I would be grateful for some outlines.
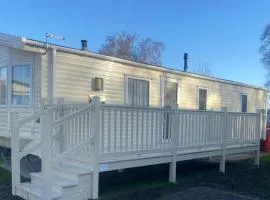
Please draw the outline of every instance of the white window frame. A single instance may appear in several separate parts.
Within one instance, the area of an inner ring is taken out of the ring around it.
[[[243,93],[243,91],[240,95],[240,112],[243,113],[248,113],[248,94],[247,93]],[[242,112],[242,96],[245,95],[247,96],[247,103],[246,108],[246,112]]]
[[[27,63],[12,63],[10,66],[9,84],[9,92],[8,96],[9,102],[10,107],[19,108],[28,108],[33,106],[34,98],[33,100],[34,92],[33,88],[34,89],[33,85],[34,81],[34,76],[33,63],[29,63],[25,62]],[[31,71],[31,75],[30,92],[30,97],[29,95],[30,101],[29,99],[30,103],[27,105],[14,105],[12,102],[12,87],[13,71],[13,67],[16,66],[25,66],[25,65],[29,66]]]
[[[199,111],[199,97],[200,99],[199,94],[200,89],[206,90],[207,92],[206,107],[206,111],[208,108],[208,99],[209,89],[206,87],[201,86],[197,86],[197,108]]]
[[[180,80],[168,77],[161,76],[160,79],[160,105],[163,109],[164,105],[165,99],[165,81],[172,82],[172,83],[176,83],[177,85],[177,103],[179,108],[180,102],[180,90],[181,86],[180,84]]]
[[[6,87],[7,85],[6,90],[6,104],[0,104],[0,107],[7,107],[9,104],[9,99],[8,95],[9,91],[8,93],[9,89],[9,75],[8,74],[9,70],[7,65],[5,66],[0,66],[0,69],[5,68],[6,68],[7,72],[6,81]]]
[[[149,108],[151,105],[151,84],[152,84],[151,82],[152,80],[148,78],[141,77],[128,75],[124,75],[124,87],[125,85],[124,90],[125,90],[124,101],[125,105],[128,105],[129,100],[128,93],[129,92],[128,89],[128,80],[129,78],[134,79],[148,81],[149,83]]]

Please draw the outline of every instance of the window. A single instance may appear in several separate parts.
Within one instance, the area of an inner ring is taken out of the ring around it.
[[[127,99],[127,103],[128,105],[137,106],[149,106],[149,81],[145,80],[137,79],[128,77],[128,85],[127,90],[128,94]]]
[[[174,82],[164,81],[164,107],[169,107],[173,105],[176,105],[177,103],[177,96],[178,84]]]
[[[242,112],[247,112],[247,95],[242,95],[242,110],[241,108]]]
[[[164,107],[167,108],[171,108],[172,105],[176,105],[177,103],[178,85],[178,84],[179,83],[170,81],[166,80],[168,81],[164,81]],[[171,134],[170,129],[171,123],[170,123],[172,119],[169,113],[164,113],[163,128],[163,140],[166,140],[171,139]]]
[[[0,105],[4,105],[7,104],[7,67],[0,67]]]
[[[199,110],[206,110],[207,102],[207,89],[205,89],[199,88]]]
[[[29,65],[14,65],[16,66],[12,66],[12,104],[15,105],[30,105],[31,101],[31,93],[32,77],[32,73],[31,66]]]

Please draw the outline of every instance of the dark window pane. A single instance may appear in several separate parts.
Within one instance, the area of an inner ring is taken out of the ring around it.
[[[134,106],[149,106],[149,81],[143,80],[138,79],[128,78],[128,104]]]
[[[207,90],[205,89],[199,89],[199,110],[206,110],[207,100]]]
[[[247,112],[247,95],[242,95],[242,112]]]
[[[176,105],[177,103],[177,90],[178,84],[173,82],[165,81],[164,84],[164,107],[170,107],[172,105]]]

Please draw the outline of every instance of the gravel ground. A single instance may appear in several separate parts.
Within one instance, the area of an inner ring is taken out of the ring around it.
[[[179,192],[169,195],[156,199],[157,200],[256,200],[256,199],[245,196],[240,195],[233,193],[226,192],[218,190],[205,187],[195,187],[197,188],[193,188],[186,191]]]

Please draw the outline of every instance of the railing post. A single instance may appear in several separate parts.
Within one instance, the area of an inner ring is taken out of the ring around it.
[[[51,200],[52,196],[52,133],[52,123],[53,117],[49,111],[46,110],[45,109],[41,115],[41,149],[42,169],[42,178],[43,182],[42,193],[42,199],[45,200]]]
[[[178,111],[178,105],[176,104],[172,106],[172,108],[174,111],[172,115],[172,120],[171,124],[172,128],[171,134],[172,146],[172,161],[169,165],[169,181],[173,183],[176,183],[176,172],[177,170],[176,161],[177,163],[176,158],[177,150],[179,143],[179,128]]]
[[[17,187],[20,183],[20,162],[19,155],[20,147],[19,128],[19,121],[18,114],[13,112],[11,112],[10,115],[10,123],[11,149],[11,154],[12,180],[12,194],[15,195],[16,195],[16,185]]]
[[[226,140],[228,132],[227,125],[228,118],[227,107],[223,107],[222,110],[224,113],[223,123],[223,127],[221,139],[221,156],[219,168],[220,172],[225,173],[226,156],[226,142],[227,142]]]
[[[261,111],[261,133],[260,138],[266,139],[266,130],[267,116],[267,111],[264,109],[259,110]]]
[[[93,171],[92,178],[90,199],[96,199],[98,198],[99,182],[99,162],[100,156],[99,151],[100,141],[99,143],[100,137],[100,98],[95,96],[95,97],[92,98],[93,108],[93,143],[92,141],[93,149],[93,154],[92,158],[93,166]]]
[[[59,129],[59,141],[58,139],[59,145],[59,149],[61,153],[64,151],[65,139],[64,129],[64,125],[62,124]],[[64,100],[63,98],[59,98],[58,100],[57,98],[57,103],[59,115],[59,119],[62,119],[60,118],[64,117]]]
[[[259,109],[257,111],[258,116],[257,114],[256,123],[257,127],[255,135],[255,140],[257,147],[256,152],[255,150],[255,155],[254,164],[259,167],[260,161],[260,144],[261,132],[262,134],[261,130],[263,129],[262,126],[262,119],[263,121],[262,116],[263,110]]]

